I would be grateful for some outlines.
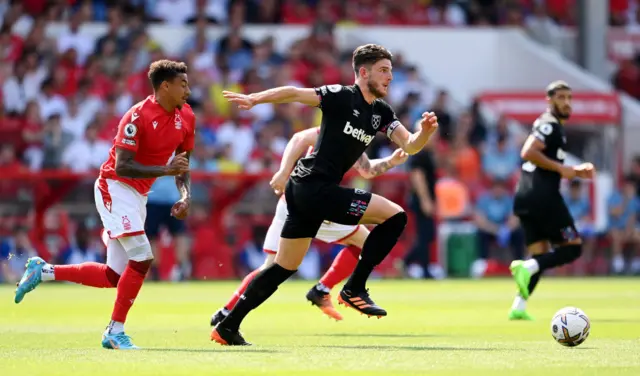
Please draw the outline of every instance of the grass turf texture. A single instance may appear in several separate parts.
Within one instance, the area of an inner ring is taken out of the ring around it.
[[[542,281],[530,302],[530,311],[537,320],[533,322],[509,322],[506,318],[516,288],[510,280],[420,282],[400,281],[378,281],[370,283],[372,298],[389,312],[389,316],[380,320],[359,315],[354,310],[338,307],[346,320],[333,322],[305,301],[304,295],[312,282],[288,282],[266,303],[247,318],[242,328],[246,338],[255,345],[247,348],[223,347],[210,341],[208,323],[211,314],[223,304],[236,287],[236,282],[165,284],[146,283],[129,317],[127,331],[144,350],[131,352],[105,350],[100,347],[101,333],[108,322],[115,290],[95,289],[81,286],[44,283],[18,306],[13,303],[14,286],[0,285],[0,375],[22,376],[161,375],[320,375],[346,372],[350,375],[407,375],[426,374],[449,375],[640,375],[640,281],[636,279],[546,279]],[[592,321],[591,336],[578,348],[566,348],[554,342],[550,333],[550,318],[560,308],[573,305],[583,309]]]

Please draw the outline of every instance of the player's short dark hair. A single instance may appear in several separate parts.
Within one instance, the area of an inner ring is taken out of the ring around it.
[[[629,174],[628,174],[624,176],[624,183],[633,184],[637,183],[636,182],[636,178],[633,175]]]
[[[353,68],[357,75],[361,66],[370,66],[381,60],[386,59],[392,60],[393,56],[386,48],[380,45],[374,44],[367,44],[358,47],[354,50],[352,58],[352,62]]]
[[[160,86],[162,82],[167,81],[171,81],[180,74],[187,74],[187,67],[185,63],[168,60],[159,60],[152,63],[149,68],[148,76],[154,90]]]
[[[552,82],[548,85],[546,89],[546,93],[548,97],[552,97],[557,91],[562,90],[572,90],[570,86],[564,81],[560,80]]]

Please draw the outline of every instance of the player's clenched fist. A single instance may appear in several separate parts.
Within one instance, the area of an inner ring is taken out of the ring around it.
[[[189,161],[186,156],[186,152],[177,155],[173,158],[168,166],[167,171],[167,175],[172,176],[179,175],[189,171]]]
[[[270,182],[270,185],[274,191],[275,195],[281,195],[284,191],[289,175],[287,172],[280,170],[279,171],[275,173]]]
[[[255,104],[253,100],[250,95],[246,95],[244,94],[227,91],[223,91],[223,95],[228,101],[237,105],[239,109],[248,110],[252,108]]]
[[[406,162],[408,158],[409,155],[401,149],[396,149],[393,153],[390,160],[391,163],[394,167],[402,164]]]
[[[190,200],[186,199],[181,199],[174,204],[171,209],[171,215],[177,219],[182,220],[186,218],[188,216],[190,204]]]
[[[432,112],[426,112],[422,114],[422,118],[421,119],[420,124],[423,130],[427,132],[432,133],[436,131],[438,127],[438,120],[436,115]]]

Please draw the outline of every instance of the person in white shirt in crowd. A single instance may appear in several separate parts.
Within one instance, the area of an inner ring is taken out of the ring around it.
[[[70,145],[65,149],[62,158],[62,166],[68,168],[77,173],[83,173],[99,169],[101,165],[108,157],[111,143],[98,138],[98,128],[97,124],[93,123],[87,126],[84,132],[84,136],[74,139]],[[78,156],[82,156],[80,159]]]
[[[81,12],[76,12],[71,17],[68,25],[68,29],[60,34],[57,39],[57,48],[59,53],[63,53],[71,48],[75,50],[77,54],[77,63],[83,65],[86,59],[94,50],[94,39],[86,34],[81,32],[81,28],[84,16]]]
[[[66,116],[68,111],[66,99],[60,95],[55,93],[53,85],[53,80],[50,76],[42,83],[40,93],[37,99],[40,109],[40,114],[42,119],[48,119],[55,114],[61,116]]]

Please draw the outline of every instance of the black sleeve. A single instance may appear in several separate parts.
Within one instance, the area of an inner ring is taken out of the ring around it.
[[[378,129],[379,132],[386,134],[389,139],[394,130],[401,124],[396,115],[394,111],[389,104],[384,101],[380,100],[379,103],[380,103],[381,125]]]
[[[346,103],[350,103],[349,101],[350,91],[341,85],[326,85],[314,89],[320,98],[320,103],[319,108],[324,112],[328,112],[334,114],[343,108]]]
[[[550,141],[555,137],[557,137],[557,133],[555,129],[557,124],[541,121],[539,120],[534,123],[531,133],[535,138],[546,144]]]

